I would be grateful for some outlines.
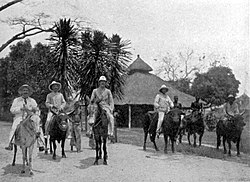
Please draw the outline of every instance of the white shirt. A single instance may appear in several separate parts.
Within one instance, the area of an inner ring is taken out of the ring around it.
[[[156,111],[164,112],[168,112],[170,109],[170,107],[174,107],[174,105],[172,101],[168,95],[160,93],[161,94],[157,94],[155,98],[154,105],[154,107],[158,110]]]
[[[23,97],[19,97],[15,99],[14,100],[10,109],[11,113],[15,115],[14,118],[14,120],[18,118],[23,117],[25,118],[27,115],[27,113],[23,111],[21,111],[21,108],[24,108],[24,106],[30,110],[35,109],[37,109],[37,105],[36,101],[32,98],[28,97],[27,99],[26,97],[26,102],[25,104],[25,99]],[[39,116],[39,112],[38,110],[36,114],[38,114]]]

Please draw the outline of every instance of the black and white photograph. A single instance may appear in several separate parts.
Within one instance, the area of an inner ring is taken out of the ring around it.
[[[0,182],[221,182],[250,182],[250,55],[249,22],[250,2],[246,0],[30,0],[0,0],[0,178]]]

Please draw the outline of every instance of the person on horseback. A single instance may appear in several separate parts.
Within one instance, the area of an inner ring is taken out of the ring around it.
[[[157,128],[156,133],[157,131],[157,136],[158,138],[161,132],[161,127],[164,117],[165,113],[169,112],[170,108],[173,108],[174,106],[173,102],[172,101],[168,95],[167,96],[168,88],[165,86],[167,85],[162,85],[159,90],[160,93],[156,95],[154,102],[154,106],[156,110],[158,113],[158,119]]]
[[[90,102],[94,103],[96,102],[100,102],[100,106],[105,110],[109,121],[108,129],[108,133],[110,137],[110,139],[113,139],[114,137],[114,118],[113,113],[114,107],[114,103],[112,94],[110,90],[106,88],[107,80],[105,76],[101,76],[99,79],[99,87],[93,90],[91,97]]]
[[[231,121],[232,119],[231,116],[233,116],[234,116],[240,113],[239,111],[239,107],[237,103],[235,102],[235,98],[231,93],[228,97],[227,101],[224,106],[223,109],[224,113],[223,111],[224,117],[222,118],[224,122],[224,123],[228,121]],[[231,115],[230,117],[229,115],[230,115]]]
[[[23,84],[18,90],[20,97],[15,98],[10,109],[11,113],[14,114],[13,122],[10,133],[9,138],[9,143],[8,147],[5,147],[6,150],[13,150],[13,141],[15,132],[17,127],[20,123],[22,121],[29,115],[35,114],[39,115],[40,113],[39,109],[36,102],[33,98],[29,97],[32,95],[33,91],[32,87],[31,87],[27,84]],[[40,146],[39,150],[41,150],[41,148],[44,148],[40,142]],[[38,117],[33,117],[36,119],[41,119]]]
[[[47,115],[47,119],[45,125],[45,136],[47,139],[49,132],[50,126],[51,120],[52,122],[53,115],[52,111],[59,112],[63,111],[64,107],[66,106],[66,102],[62,93],[59,92],[61,88],[61,83],[54,81],[48,87],[51,92],[47,95],[45,104],[46,106],[49,110]],[[68,138],[71,138],[71,135],[68,128]]]

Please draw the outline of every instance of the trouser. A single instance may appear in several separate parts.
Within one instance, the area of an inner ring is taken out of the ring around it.
[[[45,137],[46,139],[49,133],[47,132],[49,132],[49,128],[53,117],[53,113],[49,112],[48,113],[45,125]]]
[[[39,129],[40,135],[37,140],[37,147],[44,147],[45,142],[44,138],[43,129],[42,131],[42,126],[40,126]]]
[[[17,117],[19,118],[14,119],[11,129],[9,137],[9,144],[13,143],[14,134],[18,125],[18,123],[19,125],[22,120],[23,120],[22,117]]]
[[[77,124],[72,124],[72,132],[71,130],[72,135],[71,133],[72,137],[70,143],[71,146],[75,146],[78,152],[79,151],[81,150],[81,130],[80,123],[75,123]]]
[[[106,110],[107,117],[109,121],[108,126],[108,135],[113,136],[114,134],[114,117],[110,110],[111,109],[105,108],[103,109]]]
[[[159,111],[158,113],[158,117],[157,130],[155,131],[160,132],[161,130],[161,126],[164,118],[165,112],[163,112]]]

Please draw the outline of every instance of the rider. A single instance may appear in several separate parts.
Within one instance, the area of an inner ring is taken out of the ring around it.
[[[203,107],[202,103],[198,102],[200,101],[200,97],[198,96],[195,97],[196,100],[194,102],[193,101],[191,105],[192,113],[196,113],[195,114],[203,112],[202,111]]]
[[[114,103],[112,94],[110,90],[106,88],[107,80],[105,76],[101,76],[99,79],[99,87],[93,90],[90,101],[90,102],[94,103],[92,102],[100,101],[100,104],[102,108],[106,111],[109,122],[108,129],[108,133],[111,139],[114,137],[114,132],[113,134],[114,128],[114,118],[113,113],[114,107]]]
[[[174,107],[174,105],[172,101],[168,95],[167,96],[168,88],[167,89],[166,85],[162,85],[159,90],[160,93],[156,95],[154,102],[154,106],[155,108],[158,112],[158,119],[157,128],[156,133],[157,131],[157,136],[159,137],[161,131],[161,127],[164,117],[165,113],[169,112],[170,108]]]
[[[54,81],[48,87],[51,92],[47,95],[45,104],[48,109],[49,109],[46,122],[45,125],[45,137],[47,138],[49,130],[51,120],[52,120],[53,113],[50,111],[53,110],[63,111],[64,107],[66,106],[66,102],[62,93],[59,92],[61,88],[61,83]],[[71,135],[68,128],[68,133],[69,137],[68,137],[69,139]]]
[[[227,115],[229,114],[233,116],[239,114],[239,107],[237,103],[235,102],[235,98],[231,93],[228,97],[227,101],[224,106],[223,108],[224,114],[223,120],[224,122],[229,120],[231,119],[230,116]]]
[[[174,103],[173,101],[174,107],[173,108],[183,109],[182,108],[181,102],[180,104],[178,101],[178,96],[174,96]]]
[[[12,126],[9,137],[9,143],[8,147],[5,147],[6,150],[13,150],[13,142],[14,134],[19,123],[27,117],[27,115],[33,114],[34,113],[39,115],[39,109],[36,102],[33,98],[29,97],[32,95],[33,91],[33,90],[29,85],[25,84],[18,89],[18,92],[20,96],[15,99],[14,100],[10,109],[11,113],[14,114],[14,117]],[[39,119],[39,117],[36,117],[36,119]]]

